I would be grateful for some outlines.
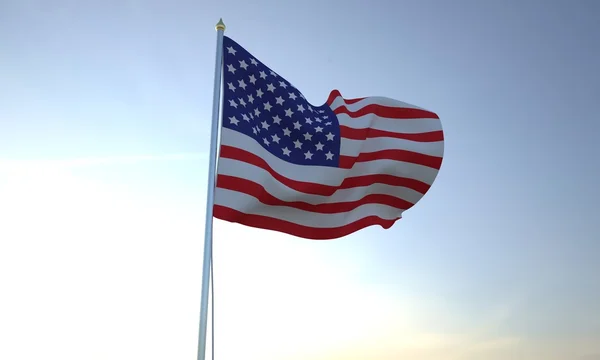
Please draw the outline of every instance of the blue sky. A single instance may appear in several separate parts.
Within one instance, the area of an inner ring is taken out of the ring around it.
[[[338,241],[314,242],[219,222],[215,224],[217,356],[226,359],[296,359],[398,359],[591,359],[600,356],[600,291],[599,194],[600,173],[597,104],[600,98],[600,5],[594,1],[303,1],[145,1],[5,0],[0,3],[0,281],[9,296],[0,312],[0,331],[10,344],[7,359],[31,358],[41,349],[25,346],[33,340],[58,359],[195,357],[215,41],[214,25],[222,16],[228,28],[225,33],[299,88],[313,104],[322,104],[335,87],[346,97],[385,95],[432,110],[441,117],[446,139],[444,164],[430,192],[391,229],[370,228]]]

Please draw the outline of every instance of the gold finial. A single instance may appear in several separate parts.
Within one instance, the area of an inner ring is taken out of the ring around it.
[[[222,18],[221,18],[218,23],[217,23],[215,27],[218,32],[220,30],[225,31],[226,27],[224,23],[223,22]]]

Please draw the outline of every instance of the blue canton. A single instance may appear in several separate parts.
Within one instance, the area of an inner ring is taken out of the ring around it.
[[[328,166],[337,167],[339,163],[340,147],[340,127],[336,116],[327,104],[317,107],[310,105],[299,90],[255,58],[238,44],[228,37],[224,37],[223,44],[224,66],[224,76],[223,127],[242,133],[254,139],[273,155],[288,162],[299,165]]]

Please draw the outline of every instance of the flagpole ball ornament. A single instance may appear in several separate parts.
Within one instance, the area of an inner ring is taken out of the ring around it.
[[[218,23],[217,23],[215,27],[218,32],[220,30],[225,31],[226,27],[221,17]]]

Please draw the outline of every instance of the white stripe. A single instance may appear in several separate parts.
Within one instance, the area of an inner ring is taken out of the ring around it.
[[[365,140],[356,140],[344,138],[341,139],[341,154],[354,157],[361,153],[367,153],[392,149],[405,150],[433,156],[442,157],[444,149],[444,141],[434,142],[419,142],[403,139],[381,137],[379,138],[369,138]]]
[[[247,151],[260,157],[266,161],[274,171],[285,177],[299,181],[316,183],[333,186],[339,186],[345,178],[365,175],[382,174],[409,178],[418,180],[431,185],[437,175],[438,170],[421,165],[391,160],[376,160],[368,162],[356,163],[352,169],[343,169],[331,167],[319,166],[301,166],[290,163],[278,158],[270,153],[254,139],[248,136],[231,129],[223,128],[221,144],[242,149]]]
[[[260,215],[283,220],[305,226],[320,228],[331,228],[343,226],[369,216],[377,216],[387,220],[391,220],[401,217],[402,211],[389,206],[378,204],[369,204],[361,206],[349,212],[333,214],[319,214],[284,206],[276,206],[266,205],[260,202],[255,198],[246,194],[225,189],[216,188],[215,193],[215,204],[231,208],[246,214]]]
[[[375,96],[371,97],[367,97],[357,102],[350,104],[346,104],[341,96],[337,96],[334,100],[330,106],[334,110],[339,107],[345,105],[348,110],[353,112],[358,110],[368,105],[372,105],[372,104],[390,107],[405,108],[416,109],[429,111],[411,104],[406,103],[398,100],[385,97],[381,97]]]
[[[407,201],[413,204],[417,203],[424,195],[412,189],[403,187],[380,184],[375,184],[368,186],[337,190],[333,195],[327,196],[308,194],[297,191],[281,183],[272,177],[266,170],[241,161],[224,158],[219,161],[219,174],[224,175],[232,176],[245,179],[261,185],[271,195],[283,201],[299,201],[314,204],[346,202],[358,201],[368,195],[373,194],[384,194],[393,196]]]
[[[336,116],[340,124],[351,128],[360,129],[372,128],[374,129],[398,133],[415,134],[442,130],[441,121],[438,119],[394,119],[381,117],[371,114],[367,114],[359,117],[353,118],[346,114],[337,114]]]

